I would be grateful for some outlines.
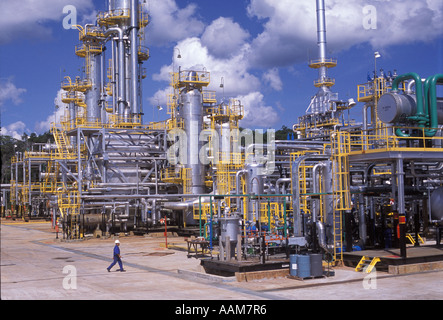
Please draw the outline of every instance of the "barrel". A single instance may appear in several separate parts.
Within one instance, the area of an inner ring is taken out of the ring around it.
[[[298,270],[297,263],[297,257],[300,255],[293,254],[291,255],[290,256],[290,275],[295,277],[296,275],[297,277],[297,268]]]
[[[323,276],[322,256],[322,254],[311,254],[310,257],[311,271],[311,276],[314,277],[319,277]]]
[[[306,278],[311,276],[311,271],[310,256],[308,255],[301,255],[297,257],[297,268],[298,266],[297,272],[297,276],[300,278]]]

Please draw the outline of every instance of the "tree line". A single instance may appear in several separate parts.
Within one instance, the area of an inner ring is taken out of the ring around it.
[[[11,159],[15,154],[17,152],[21,152],[30,151],[32,144],[37,143],[53,143],[54,141],[53,135],[48,131],[44,133],[39,135],[35,133],[31,133],[29,136],[26,132],[22,135],[21,139],[16,139],[10,136],[6,135],[2,135],[0,140],[1,160],[1,184],[9,184],[11,179]]]

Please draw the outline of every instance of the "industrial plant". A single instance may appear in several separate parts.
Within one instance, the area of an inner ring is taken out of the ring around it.
[[[239,271],[271,270],[289,268],[292,275],[302,278],[322,276],[326,266],[350,265],[357,268],[367,265],[380,267],[394,262],[377,254],[377,249],[400,248],[401,263],[416,263],[443,259],[443,255],[409,257],[407,245],[422,246],[423,238],[434,239],[439,245],[443,226],[443,97],[437,97],[437,86],[443,85],[443,74],[418,74],[411,70],[407,73],[375,71],[366,83],[355,84],[356,97],[343,99],[334,90],[333,69],[339,62],[328,56],[324,0],[317,0],[317,34],[318,54],[308,65],[318,76],[312,87],[313,96],[305,112],[291,123],[293,133],[284,140],[277,140],[271,129],[262,136],[254,130],[240,128],[240,122],[245,115],[243,102],[235,99],[217,100],[216,92],[207,90],[211,82],[211,70],[187,70],[179,67],[170,74],[171,93],[167,99],[168,120],[143,124],[143,100],[142,85],[150,55],[144,39],[149,29],[150,17],[138,0],[110,0],[107,9],[98,13],[95,24],[77,25],[80,43],[74,47],[73,54],[83,59],[85,74],[66,76],[61,83],[62,101],[69,105],[63,118],[51,125],[55,143],[36,143],[26,152],[17,152],[11,162],[11,179],[7,197],[11,215],[22,219],[45,218],[60,230],[58,236],[66,242],[82,240],[90,235],[103,238],[126,235],[137,236],[168,231],[186,237],[207,273],[219,275],[231,275]],[[361,124],[347,118],[348,110],[357,108],[357,103],[361,103]],[[309,265],[308,271],[302,270],[306,258]]]

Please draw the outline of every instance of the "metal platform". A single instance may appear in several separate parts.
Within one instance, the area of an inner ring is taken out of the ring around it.
[[[443,261],[443,246],[427,245],[428,246],[411,247],[407,247],[406,258],[401,257],[399,248],[366,250],[350,252],[344,252],[343,255],[344,264],[351,267],[355,267],[363,256],[367,256],[371,258],[378,257],[380,258],[380,265],[376,265],[387,268],[390,265],[402,265],[424,263],[439,261]]]
[[[285,259],[274,260],[266,261],[265,263],[261,263],[257,260],[235,261],[237,260],[226,261],[222,261],[215,259],[202,259],[201,263],[206,273],[222,276],[234,276],[236,272],[244,273],[245,272],[265,271],[269,270],[288,269],[289,267],[289,260]]]

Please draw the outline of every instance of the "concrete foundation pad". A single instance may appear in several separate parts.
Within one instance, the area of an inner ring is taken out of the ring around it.
[[[235,275],[237,281],[240,282],[254,281],[255,280],[268,279],[283,278],[289,275],[289,269],[280,269],[276,270],[268,270],[264,271],[248,272],[236,272]]]
[[[443,261],[436,261],[438,262],[420,263],[415,264],[397,265],[390,265],[388,268],[388,273],[391,274],[397,274],[395,275],[402,274],[415,273],[433,271],[439,270],[443,270]]]

